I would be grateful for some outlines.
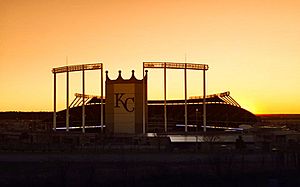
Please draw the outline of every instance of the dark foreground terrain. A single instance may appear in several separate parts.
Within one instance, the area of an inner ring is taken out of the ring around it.
[[[300,115],[268,115],[260,116],[263,125],[276,126],[286,126],[293,131],[280,131],[263,129],[255,133],[255,141],[247,144],[247,148],[242,150],[234,149],[235,143],[214,142],[212,138],[200,144],[176,144],[164,141],[163,137],[157,137],[151,142],[148,138],[132,137],[108,137],[97,134],[64,133],[60,132],[52,133],[50,125],[42,121],[47,117],[51,117],[52,113],[31,113],[9,112],[0,114],[0,187],[5,186],[31,187],[40,186],[48,187],[111,186],[126,186],[130,187],[143,186],[155,187],[160,186],[168,187],[185,186],[228,186],[232,187],[239,186],[268,186],[272,187],[283,186],[300,186],[300,140],[299,136],[300,122]]]
[[[153,186],[300,186],[300,178],[299,155],[295,154],[282,154],[274,152],[274,153],[246,154],[242,153],[207,154],[193,153],[106,153],[99,154],[73,153],[0,153],[0,186],[52,186],[68,186],[72,187],[81,186]]]

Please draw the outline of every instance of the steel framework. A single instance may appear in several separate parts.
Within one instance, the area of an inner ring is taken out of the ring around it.
[[[101,63],[95,63],[93,64],[72,65],[54,68],[53,67],[52,72],[54,75],[54,104],[53,125],[53,129],[55,132],[56,128],[56,116],[57,118],[56,111],[56,74],[59,73],[66,73],[66,108],[66,131],[69,131],[69,116],[70,118],[69,111],[70,107],[69,102],[69,72],[80,71],[82,71],[82,123],[82,132],[85,133],[85,105],[86,103],[85,98],[87,98],[85,94],[85,71],[90,70],[101,70],[101,132],[103,132],[103,64]],[[71,105],[75,104],[72,101]]]
[[[184,63],[164,62],[143,62],[143,74],[144,76],[145,69],[152,68],[157,68],[164,69],[164,122],[165,132],[167,132],[167,113],[166,86],[166,69],[184,69],[184,82],[185,102],[185,132],[187,132],[187,71],[188,69],[193,70],[202,70],[203,72],[203,128],[204,132],[206,132],[206,106],[205,102],[206,94],[206,80],[205,71],[207,71],[209,67],[205,64],[188,63]],[[145,133],[145,107],[143,107],[143,133]],[[145,97],[144,88],[145,84],[143,80],[143,104],[145,103],[144,99]]]
[[[229,91],[225,92],[216,94],[208,95],[207,94],[206,99],[213,98],[218,98],[224,102],[226,104],[232,105],[237,107],[241,107],[239,103],[238,103],[230,96],[230,92]],[[193,96],[189,97],[189,99],[203,99],[203,97],[199,96]]]

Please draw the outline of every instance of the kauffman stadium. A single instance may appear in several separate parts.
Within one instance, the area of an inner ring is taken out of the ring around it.
[[[256,116],[250,112],[244,109],[230,96],[230,92],[226,92],[212,95],[206,95],[206,78],[205,73],[208,69],[208,65],[204,64],[186,63],[158,62],[143,62],[143,78],[139,80],[135,77],[133,69],[131,79],[123,79],[120,71],[117,79],[113,80],[109,78],[108,71],[106,71],[105,92],[105,98],[103,94],[103,63],[76,65],[53,68],[52,72],[54,75],[54,103],[53,130],[67,129],[66,131],[74,129],[82,129],[82,132],[89,131],[97,131],[99,127],[103,132],[118,134],[136,134],[156,132],[196,132],[202,129],[206,132],[206,128],[215,130],[222,129],[231,130],[231,128],[237,129],[241,125],[251,125],[257,122]],[[179,100],[166,100],[166,69],[180,69],[184,70],[185,99]],[[148,100],[147,96],[148,88],[148,69],[164,69],[164,100]],[[203,96],[193,97],[187,98],[187,70],[197,70],[203,73]],[[85,94],[85,72],[89,70],[101,70],[101,95],[97,96]],[[66,86],[67,90],[66,99],[68,109],[56,112],[56,74],[65,72],[67,82]],[[83,93],[75,93],[75,98],[69,105],[69,72],[82,71],[82,87]]]
[[[220,129],[237,128],[241,125],[252,125],[257,122],[257,117],[252,113],[244,109],[230,96],[230,92],[226,92],[222,93],[216,94],[206,96],[206,111],[207,125],[208,129]],[[184,118],[185,110],[185,100],[167,100],[167,124],[168,132],[184,132],[185,116]],[[164,100],[148,100],[148,123],[145,131],[149,133],[154,132],[164,132]],[[100,127],[101,100],[99,96],[85,95],[86,99],[85,103],[86,121],[86,131],[97,131]],[[203,97],[192,97],[187,100],[188,120],[188,132],[201,131],[203,118]],[[74,128],[75,130],[81,126],[82,101],[82,94],[75,94],[75,98],[70,106],[70,129]],[[65,122],[66,110],[63,110],[57,113],[57,129],[65,129]],[[104,111],[105,114],[105,107],[103,107]],[[104,100],[104,106],[105,104],[105,98]]]

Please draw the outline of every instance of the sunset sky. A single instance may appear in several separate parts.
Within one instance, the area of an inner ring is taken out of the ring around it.
[[[207,73],[207,94],[211,94],[229,91],[242,107],[256,114],[267,113],[300,113],[300,1],[295,0],[138,0],[0,0],[0,111],[53,111],[53,79],[52,68],[66,65],[66,55],[70,64],[78,64],[102,62],[111,79],[118,77],[118,70],[122,70],[123,78],[130,78],[131,70],[135,69],[137,79],[142,79],[142,61],[153,61],[185,62],[185,55],[188,62],[209,64],[209,69]],[[184,98],[183,83],[183,71],[177,70],[168,70],[168,88],[167,98],[172,99]],[[163,99],[163,83],[162,70],[149,70],[149,99]],[[188,71],[188,96],[202,95],[202,72]],[[99,71],[86,72],[86,94],[100,95],[100,80]],[[58,110],[65,109],[65,74],[58,74]],[[74,92],[81,92],[81,73],[70,73],[70,102],[74,97]]]

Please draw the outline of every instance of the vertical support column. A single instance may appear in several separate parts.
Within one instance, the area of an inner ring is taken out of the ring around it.
[[[83,101],[82,110],[82,133],[85,133],[85,74],[84,65],[82,65],[83,70],[82,71],[82,92],[83,98],[82,96]]]
[[[142,78],[143,78],[142,87],[143,104],[142,107],[143,105],[143,134],[145,134],[145,83],[144,68],[144,63],[143,63]]]
[[[203,73],[203,128],[204,126],[203,131],[206,132],[206,80],[205,71],[206,71],[204,68]]]
[[[187,68],[186,70],[187,65],[185,62],[184,75],[184,83],[185,97],[185,132],[186,132],[188,131],[187,126]]]
[[[101,64],[101,133],[103,133],[103,120],[104,122],[103,117],[103,112],[104,114],[103,107],[103,64]]]
[[[195,122],[196,126],[196,132],[200,131],[199,130],[198,116],[198,109],[197,107],[195,113],[196,111],[195,115],[196,113],[195,117],[196,116]]]
[[[165,132],[167,132],[167,113],[166,98],[166,63],[164,63],[164,120]]]
[[[66,94],[66,108],[67,106],[66,111],[66,131],[69,131],[69,73],[68,68],[67,66],[66,79],[66,89],[67,87]]]
[[[54,71],[54,104],[53,108],[54,106],[53,119],[53,130],[56,131],[56,74]]]
[[[145,70],[145,78],[146,76],[145,83],[145,131],[147,131],[148,117],[147,119],[148,113],[148,98],[147,100],[148,96],[148,81],[147,83],[148,79],[148,70]]]

